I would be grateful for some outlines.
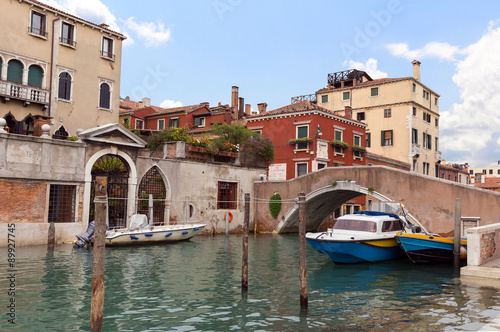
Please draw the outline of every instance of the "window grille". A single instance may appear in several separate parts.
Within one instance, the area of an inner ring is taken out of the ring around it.
[[[49,203],[48,220],[50,222],[75,222],[75,214],[76,186],[72,185],[50,185]]]
[[[225,182],[218,182],[218,196],[217,209],[237,209],[237,183]]]

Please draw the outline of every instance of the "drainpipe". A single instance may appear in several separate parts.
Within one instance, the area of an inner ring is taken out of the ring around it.
[[[55,48],[57,44],[57,42],[55,34],[56,28],[56,24],[60,19],[59,17],[53,20],[52,33],[51,57],[50,69],[49,78],[49,103],[48,114],[49,116],[53,116],[52,112],[54,111],[52,105],[53,107],[53,90],[52,92],[53,84],[53,74],[55,70],[55,60],[54,62],[55,54]]]
[[[409,108],[409,121],[408,119],[409,127],[409,157],[408,155],[410,167],[410,172],[414,171],[413,170],[413,165],[412,146],[412,138],[413,132],[412,123],[413,113],[412,106],[410,103]]]

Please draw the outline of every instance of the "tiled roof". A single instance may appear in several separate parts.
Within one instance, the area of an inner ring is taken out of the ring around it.
[[[122,34],[118,32],[112,30],[108,28],[103,27],[98,24],[88,21],[76,16],[63,11],[54,7],[48,5],[40,1],[36,0],[24,0],[24,2],[29,3],[36,5],[41,6],[50,10],[64,15],[75,19],[96,27],[110,32],[114,34],[119,35],[122,39],[126,39],[126,37]]]
[[[500,177],[488,177],[484,179],[485,181],[484,183],[480,182],[475,182],[474,185],[475,186],[479,188],[488,189],[500,189]]]
[[[342,118],[346,120],[356,122],[362,124],[357,120],[340,115],[330,110],[305,100],[294,103],[272,110],[265,112],[265,113],[247,116],[247,120],[256,119],[260,117],[265,117],[273,115],[279,115],[283,114],[296,113],[311,110],[316,110],[333,115],[337,117]]]
[[[130,100],[128,101],[124,100],[120,100],[120,111],[121,113],[123,108],[124,110],[122,111],[126,112],[130,110],[136,109],[140,107],[139,102],[132,101]]]
[[[374,80],[361,83],[357,83],[356,86],[352,86],[344,87],[345,88],[352,88],[361,87],[379,84],[384,83],[400,81],[411,79],[413,79],[413,77],[403,77],[399,78],[386,78],[374,79]],[[339,88],[332,86],[334,85],[330,85],[326,87],[317,91],[317,93],[321,93],[334,90],[342,89],[344,88]]]
[[[183,112],[187,112],[185,113],[204,107],[206,107],[206,104],[196,104],[198,105],[193,105],[183,106],[171,108],[166,108],[154,107],[158,114],[165,114]]]

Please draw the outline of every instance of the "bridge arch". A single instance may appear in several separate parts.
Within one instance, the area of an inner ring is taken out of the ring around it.
[[[379,201],[386,202],[392,201],[388,197],[367,188],[361,186],[352,181],[338,181],[333,185],[329,185],[315,190],[306,194],[306,231],[316,231],[327,217],[343,204],[349,200],[362,195],[368,195]],[[276,232],[283,233],[298,232],[298,226],[299,208],[297,199],[295,203],[286,213],[276,227]]]

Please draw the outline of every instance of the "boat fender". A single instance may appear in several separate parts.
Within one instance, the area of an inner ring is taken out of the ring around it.
[[[184,235],[188,234],[188,231],[185,231],[181,233]]]
[[[198,228],[194,228],[194,231],[198,231],[200,229]]]
[[[138,240],[139,238],[133,235],[130,235],[130,238],[134,240]]]
[[[460,250],[460,259],[466,259],[467,257],[467,250],[463,247],[461,245]]]
[[[153,235],[152,233],[145,233],[145,236],[150,237],[154,236]]]
[[[230,223],[233,219],[233,216],[231,212],[227,212],[228,215],[229,213],[229,221]],[[224,214],[224,221],[226,218],[226,214]]]
[[[167,237],[168,237],[172,235],[171,231],[170,233],[168,233],[164,236]]]

